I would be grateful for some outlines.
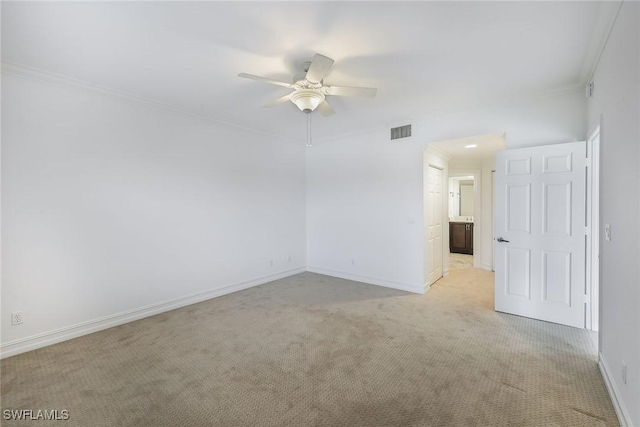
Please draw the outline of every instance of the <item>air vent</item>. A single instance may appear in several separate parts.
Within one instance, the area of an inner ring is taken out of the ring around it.
[[[391,140],[409,137],[411,137],[411,124],[403,126],[397,127],[391,129]]]

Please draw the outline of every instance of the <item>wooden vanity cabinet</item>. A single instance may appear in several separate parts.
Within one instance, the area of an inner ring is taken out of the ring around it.
[[[469,254],[473,254],[473,223],[459,222],[449,222],[449,232],[450,252],[454,253]]]

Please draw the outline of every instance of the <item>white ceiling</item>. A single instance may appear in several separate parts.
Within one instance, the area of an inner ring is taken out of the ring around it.
[[[290,103],[271,108],[262,105],[287,93],[288,89],[239,78],[236,74],[243,72],[289,81],[301,63],[312,58],[317,51],[337,61],[325,79],[326,84],[378,87],[378,96],[374,99],[328,97],[337,114],[326,118],[314,113],[314,132],[316,141],[433,114],[585,83],[585,70],[592,66],[600,35],[594,33],[604,6],[596,2],[175,2],[2,2],[2,61],[33,67],[147,98],[263,132],[301,141],[305,138],[305,116]]]
[[[482,159],[492,157],[498,151],[506,149],[506,141],[503,135],[490,134],[486,135],[481,135],[464,138],[434,142],[428,146],[439,150],[445,153],[453,159],[459,160],[472,159]],[[475,145],[475,147],[466,147],[471,145]]]

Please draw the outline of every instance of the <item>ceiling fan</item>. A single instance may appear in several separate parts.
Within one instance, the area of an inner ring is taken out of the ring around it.
[[[327,116],[336,113],[326,100],[326,96],[343,96],[376,97],[377,88],[372,88],[341,86],[330,86],[324,84],[323,79],[333,65],[334,60],[320,54],[315,54],[313,61],[303,63],[303,71],[294,76],[291,83],[289,83],[245,73],[238,74],[239,77],[260,81],[293,89],[291,93],[266,104],[265,107],[270,107],[291,101],[302,111],[308,114],[317,109],[322,115]]]

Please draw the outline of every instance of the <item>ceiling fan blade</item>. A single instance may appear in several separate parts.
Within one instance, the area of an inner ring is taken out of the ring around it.
[[[316,54],[313,59],[310,65],[306,75],[306,80],[312,83],[317,83],[321,82],[332,66],[335,60],[319,54]]]
[[[319,104],[317,108],[318,111],[324,116],[329,116],[335,114],[335,111],[326,100],[325,101]]]
[[[288,94],[286,95],[281,97],[264,105],[264,107],[272,107],[278,105],[279,105],[288,101],[290,101],[290,94]]]
[[[283,82],[276,80],[263,77],[245,73],[239,73],[238,76],[239,77],[255,80],[275,85],[283,86],[289,88],[292,86],[290,83]]]
[[[325,90],[328,95],[343,96],[366,97],[375,97],[377,93],[377,89],[375,88],[351,87],[341,86],[324,86]]]

